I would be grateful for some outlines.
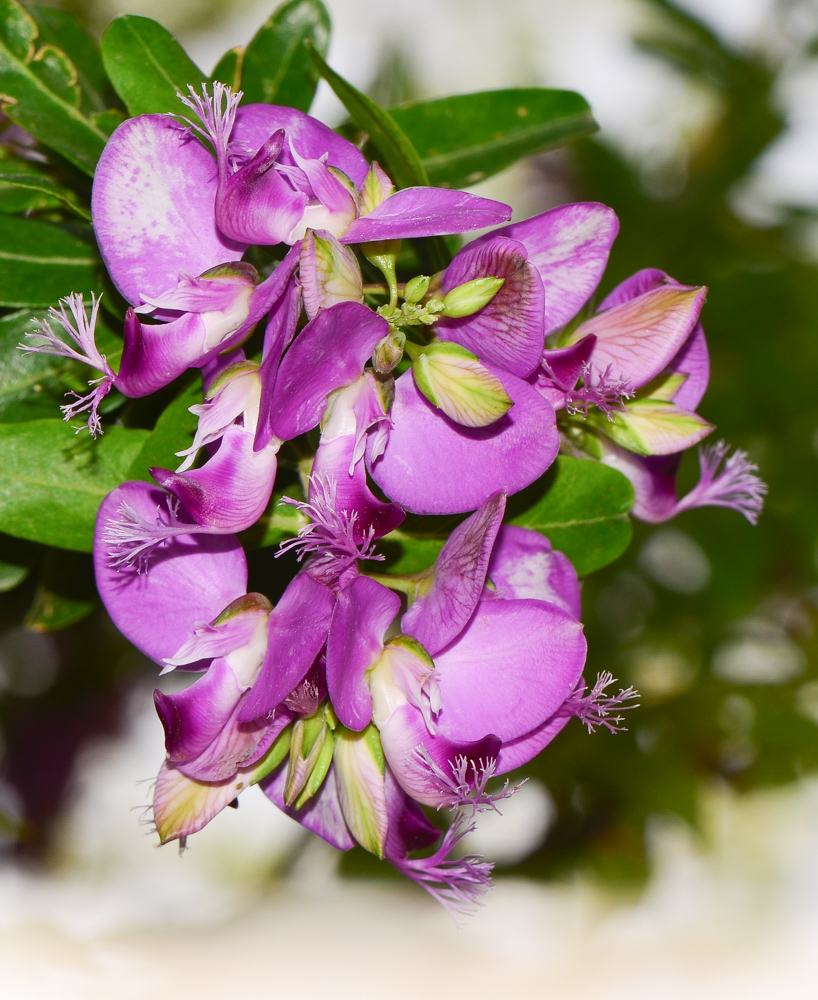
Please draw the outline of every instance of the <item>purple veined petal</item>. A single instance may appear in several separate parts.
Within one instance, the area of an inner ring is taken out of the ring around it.
[[[570,347],[544,350],[541,367],[529,381],[557,410],[565,406],[567,394],[575,387],[581,375],[585,365],[589,363],[598,339],[592,333]]]
[[[271,424],[271,412],[275,385],[282,356],[294,338],[301,309],[301,287],[294,275],[299,262],[300,248],[296,246],[291,249],[269,280],[281,272],[281,279],[286,278],[286,283],[274,299],[265,331],[260,372],[262,390],[254,449],[258,451],[266,447],[274,436]]]
[[[109,520],[116,519],[121,505],[126,504],[148,520],[164,506],[166,493],[146,482],[127,482],[118,487],[105,498],[99,510],[95,532],[94,553],[97,587],[107,610],[118,629],[141,651],[161,665],[192,636],[194,624],[211,621],[234,600],[246,593],[247,567],[244,551],[234,535],[182,535],[169,540],[153,555],[149,573],[141,574],[130,568],[117,569],[112,566],[103,536]]]
[[[438,718],[439,735],[456,742],[470,742],[492,733],[504,742],[517,738],[541,725],[565,700],[572,684],[581,674],[585,659],[586,645],[581,623],[554,605],[532,600],[508,601],[484,600],[479,603],[468,626],[453,644],[435,657],[442,705]]]
[[[639,519],[651,523],[662,523],[676,514],[676,477],[682,458],[681,452],[669,455],[643,457],[621,448],[608,441],[602,441],[603,451],[601,461],[623,473],[630,481],[634,488],[635,500],[631,513]]]
[[[460,233],[501,223],[510,218],[512,209],[503,203],[454,190],[430,187],[413,187],[400,190],[386,199],[370,213],[352,222],[340,238],[342,243],[352,243]]]
[[[597,369],[604,371],[610,366],[610,377],[629,381],[631,389],[640,388],[662,372],[694,330],[707,293],[706,288],[662,287],[598,314],[577,328],[570,337],[569,345],[592,333],[598,338],[591,361]]]
[[[428,847],[437,841],[441,835],[441,831],[433,825],[418,804],[404,792],[388,765],[384,777],[384,787],[389,817],[389,823],[385,847],[385,856],[392,864],[397,860],[402,860],[411,852]]]
[[[108,141],[97,165],[92,194],[92,210],[95,233],[106,268],[122,296],[134,306],[141,304],[141,295],[155,296],[169,287],[183,273],[199,274],[219,264],[241,259],[247,244],[232,242],[219,232],[214,221],[218,174],[212,155],[179,124],[164,115],[145,115],[122,122]]]
[[[275,450],[271,448],[258,452],[253,451],[254,434],[236,424],[227,427],[217,452],[202,467],[181,474],[158,468],[150,469],[152,476],[163,488],[179,499],[185,509],[197,524],[221,532],[238,532],[252,526],[263,513],[270,499],[276,474],[277,458]]]
[[[527,220],[509,225],[483,239],[504,236],[521,242],[528,250],[530,263],[536,267],[542,279],[545,293],[545,335],[555,332],[573,318],[595,290],[604,272],[610,250],[618,231],[618,220],[612,209],[597,203],[577,203],[558,207]]]
[[[165,745],[169,760],[175,765],[195,759],[210,746],[234,714],[243,692],[231,667],[223,657],[215,658],[206,673],[187,688],[174,694],[167,695],[157,689],[154,693],[154,703],[165,732]],[[234,765],[228,773],[220,776],[219,780],[236,772]]]
[[[261,245],[274,245],[288,240],[290,234],[301,218],[308,203],[308,197],[305,193],[295,190],[286,178],[276,170],[276,162],[281,151],[282,133],[278,132],[269,137],[251,160],[220,184],[216,202],[216,219],[220,230],[229,238]]]
[[[442,735],[431,736],[419,709],[409,704],[400,705],[379,729],[382,746],[388,764],[400,786],[415,800],[429,806],[439,808],[452,805],[453,789],[430,765],[425,754],[447,778],[454,780],[453,767],[460,756],[469,761],[487,760],[498,755],[500,748],[500,739],[488,734],[474,741],[452,740]]]
[[[374,580],[360,576],[339,592],[333,613],[327,648],[327,683],[333,707],[343,725],[357,733],[366,728],[372,717],[372,700],[364,675],[380,658],[387,629],[400,611],[400,597]]]
[[[348,850],[357,845],[346,825],[340,803],[336,781],[335,769],[331,766],[324,782],[318,792],[299,809],[285,805],[284,796],[287,774],[286,762],[273,772],[271,776],[259,783],[265,794],[280,809],[303,826],[340,850]]]
[[[281,363],[275,385],[269,422],[276,437],[288,440],[316,426],[320,420],[331,392],[355,381],[361,374],[375,346],[388,332],[388,322],[360,303],[347,302],[330,307],[323,311],[302,330]]]
[[[486,428],[466,428],[448,419],[419,392],[410,371],[397,378],[391,415],[393,423],[383,455],[374,461],[369,450],[367,462],[373,479],[391,499],[411,511],[422,514],[450,514],[474,510],[498,490],[511,495],[533,482],[550,466],[557,454],[559,440],[553,408],[534,388],[509,373],[491,369],[500,379],[514,404],[505,416]]]
[[[552,603],[579,621],[581,614],[580,590],[577,575],[569,559],[562,552],[554,551],[549,540],[538,532],[519,527],[506,525],[500,528],[488,568],[488,576],[494,587],[493,591],[484,591],[484,598],[506,600],[530,599]]]
[[[355,434],[338,437],[330,442],[320,441],[313,464],[309,499],[313,501],[315,489],[313,484],[318,477],[333,477],[335,489],[335,506],[337,513],[354,516],[354,540],[361,545],[369,536],[373,539],[382,537],[398,527],[405,520],[405,511],[397,504],[384,502],[375,497],[367,485],[366,468],[363,461],[354,462],[352,475],[349,471],[354,459],[355,445]]]
[[[266,715],[275,709],[304,678],[327,640],[335,599],[332,591],[302,571],[293,578],[268,620],[268,643],[267,652],[257,680],[245,699],[239,714],[239,721],[249,721]]]
[[[245,787],[245,776],[240,773],[220,782],[205,783],[192,780],[166,760],[160,768],[154,788],[153,815],[156,828],[161,844],[190,835],[202,829],[220,812],[230,804]]]
[[[603,300],[598,307],[597,312],[601,312],[625,303],[646,293],[662,287],[684,287],[658,268],[645,268],[635,273],[615,287]]]
[[[250,687],[252,682],[244,679],[245,670],[235,671],[237,665],[229,656],[245,647],[257,649],[266,641],[266,621],[272,606],[264,596],[259,594],[248,594],[229,605],[213,622],[197,624],[190,639],[171,656],[165,659],[169,668],[220,657],[227,657],[236,674],[236,679],[243,691]]]
[[[503,278],[504,284],[491,302],[474,315],[458,319],[440,318],[437,328],[440,337],[461,344],[483,360],[525,379],[539,366],[544,344],[544,294],[542,281],[536,269],[529,263],[526,248],[517,241],[502,237],[468,245],[457,254],[442,277],[442,292],[447,293],[455,287],[477,278],[492,276]]]
[[[686,379],[673,396],[673,402],[683,409],[695,411],[699,405],[709,385],[710,369],[709,354],[702,323],[698,323],[677,354],[668,364],[668,369],[675,373],[687,375]]]
[[[571,719],[571,715],[557,713],[534,730],[514,740],[503,743],[498,755],[497,762],[496,774],[502,774],[515,769],[524,765],[536,757],[564,728]]]
[[[247,149],[254,155],[274,132],[284,128],[286,138],[302,158],[320,160],[325,154],[327,164],[343,171],[357,187],[363,183],[369,168],[368,163],[357,147],[316,119],[304,113],[290,107],[262,104],[248,104],[238,108],[230,141],[240,149]],[[281,162],[290,162],[286,142],[281,157]]]
[[[124,342],[120,370],[113,383],[124,394],[133,398],[148,395],[167,385],[202,358],[206,352],[207,329],[201,314],[186,313],[170,323],[152,324],[142,323],[132,309],[127,311],[124,327]]]
[[[431,585],[427,591],[419,596],[403,616],[401,626],[402,630],[418,639],[433,657],[457,637],[471,617],[483,591],[489,561],[505,510],[506,498],[502,493],[495,493],[486,500],[477,511],[454,529],[439,554],[434,565]]]

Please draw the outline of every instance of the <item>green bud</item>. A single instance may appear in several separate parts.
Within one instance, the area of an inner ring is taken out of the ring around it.
[[[279,735],[270,748],[257,764],[251,775],[250,784],[254,784],[261,780],[278,767],[288,755],[291,743],[292,727],[288,725]]]
[[[502,417],[514,405],[500,379],[483,366],[476,355],[459,345],[445,341],[437,341],[423,348],[406,346],[413,359],[412,369],[417,387],[430,401],[451,419],[464,426],[475,427],[488,426]]]
[[[406,335],[399,330],[391,330],[388,335],[378,342],[373,352],[373,366],[378,374],[389,374],[397,367],[403,357]]]
[[[290,807],[295,804],[297,808],[317,792],[326,776],[332,757],[332,748],[334,740],[332,731],[335,725],[334,713],[330,719],[322,707],[313,716],[298,719],[293,725],[289,751],[289,762],[284,794],[285,803]],[[324,749],[328,742],[329,750]]]
[[[414,304],[420,302],[429,289],[431,281],[429,277],[420,275],[411,279],[406,283],[404,291],[404,301]]]
[[[491,302],[504,283],[504,279],[497,277],[486,277],[472,280],[454,288],[443,299],[443,314],[450,318],[460,318],[472,315]]]

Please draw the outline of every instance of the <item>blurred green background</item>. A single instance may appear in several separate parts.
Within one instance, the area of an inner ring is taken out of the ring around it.
[[[712,380],[701,410],[727,441],[748,451],[771,488],[766,509],[756,529],[730,510],[689,511],[667,527],[636,526],[633,544],[623,559],[585,581],[583,603],[590,649],[588,677],[605,670],[641,690],[643,704],[628,717],[629,732],[588,734],[575,722],[526,771],[546,788],[537,833],[525,849],[507,854],[508,870],[540,879],[584,869],[616,883],[638,884],[646,874],[645,825],[650,816],[674,814],[696,826],[704,789],[719,781],[742,791],[790,782],[818,768],[818,660],[815,638],[818,527],[818,281],[815,207],[797,196],[779,198],[772,207],[753,192],[758,162],[789,126],[781,82],[814,65],[812,4],[770,3],[764,39],[738,44],[667,0],[641,0],[626,4],[596,0],[600,15],[616,8],[627,49],[642,67],[655,64],[681,95],[653,124],[660,136],[675,121],[674,141],[659,154],[615,124],[594,138],[534,160],[491,183],[490,193],[504,197],[527,215],[569,200],[600,200],[616,209],[622,224],[601,293],[641,267],[660,267],[682,282],[710,286],[703,318],[712,356]],[[126,647],[99,610],[86,616],[94,591],[87,560],[79,554],[70,565],[46,566],[4,595],[0,615],[0,726],[4,742],[0,807],[7,818],[7,849],[41,858],[54,848],[55,825],[68,798],[75,756],[92,736],[117,731],[129,690],[151,679],[156,669]],[[193,45],[197,59],[226,48],[225,33],[247,23],[246,37],[269,12],[248,1],[113,4],[66,1],[63,5],[97,34],[120,9],[153,16]],[[405,34],[377,37],[382,23],[357,20],[372,69],[367,90],[386,105],[454,88],[444,74],[435,80],[423,60],[423,37],[407,23]],[[492,79],[485,86],[544,84],[584,88],[554,65],[548,79],[532,60],[503,53],[502,66],[516,65],[514,79]],[[480,28],[481,4],[445,4],[449,27],[462,18],[461,49]],[[36,547],[7,540],[3,558],[12,566],[38,563]],[[342,862],[348,872],[386,874],[384,868],[355,851]],[[356,38],[347,32],[330,58],[349,62]],[[682,491],[696,482],[696,458],[689,455],[679,481]],[[561,5],[531,6],[531,16],[545,19]],[[81,619],[58,632],[42,632],[45,622],[66,624]],[[338,112],[325,100],[328,117]]]

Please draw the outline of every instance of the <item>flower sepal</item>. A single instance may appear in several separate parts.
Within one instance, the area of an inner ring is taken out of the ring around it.
[[[648,398],[634,400],[625,405],[623,411],[607,415],[596,409],[589,410],[587,421],[620,447],[642,456],[674,454],[697,444],[713,430],[713,426],[697,414],[680,408],[674,402],[661,399]]]
[[[350,831],[361,846],[380,859],[384,859],[388,824],[388,813],[385,786],[385,759],[378,731],[371,723],[361,732],[355,732],[341,726],[337,731],[334,760],[339,798],[345,821]]]

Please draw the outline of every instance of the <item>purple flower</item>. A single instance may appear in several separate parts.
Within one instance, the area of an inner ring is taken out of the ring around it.
[[[239,242],[260,244],[297,243],[309,229],[326,231],[346,244],[465,232],[509,219],[511,208],[497,202],[456,191],[426,187],[408,188],[397,192],[377,163],[370,167],[358,149],[318,121],[293,108],[262,104],[239,106],[242,92],[232,93],[230,88],[215,82],[212,98],[203,85],[201,97],[193,91],[181,100],[195,114],[201,124],[190,122],[190,127],[212,143],[218,166],[217,223],[222,233]]]

